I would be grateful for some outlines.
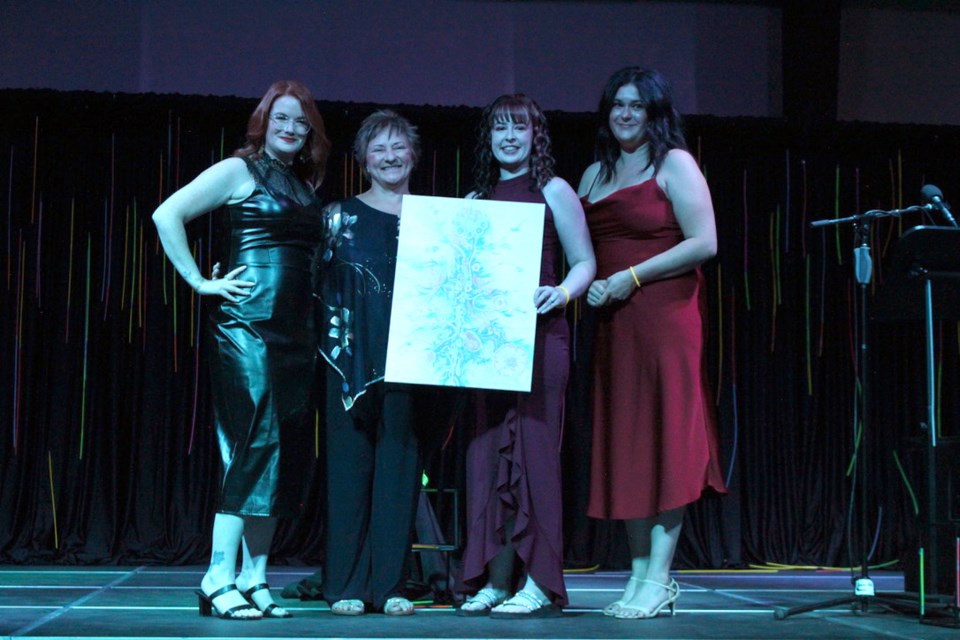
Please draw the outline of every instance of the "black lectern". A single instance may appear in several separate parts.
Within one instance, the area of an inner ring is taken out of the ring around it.
[[[957,480],[951,475],[943,487],[938,487],[938,463],[947,459],[942,454],[948,439],[941,438],[938,422],[934,348],[934,320],[960,320],[960,228],[918,226],[906,232],[895,247],[888,279],[878,292],[872,308],[874,319],[888,321],[921,319],[925,324],[927,409],[925,442],[925,509],[918,582],[921,620],[937,624],[936,619],[947,617],[949,626],[960,626],[960,587],[957,574],[960,525],[960,514],[952,513],[950,494],[960,491]],[[933,594],[953,594],[944,611],[927,610],[927,591]]]

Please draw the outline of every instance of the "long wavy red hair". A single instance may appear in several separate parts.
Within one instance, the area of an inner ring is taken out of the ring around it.
[[[310,91],[300,82],[289,80],[273,82],[251,115],[248,122],[245,145],[233,153],[234,157],[259,157],[263,152],[269,118],[273,103],[278,97],[291,96],[298,100],[311,128],[301,152],[295,158],[293,167],[295,174],[316,189],[321,184],[324,176],[331,144],[325,133],[325,125]]]

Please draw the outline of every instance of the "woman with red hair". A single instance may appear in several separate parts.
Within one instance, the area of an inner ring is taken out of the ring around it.
[[[322,237],[322,218],[315,192],[324,175],[329,146],[322,119],[310,92],[299,82],[283,81],[272,84],[249,119],[245,145],[231,157],[213,165],[162,203],[152,216],[169,260],[197,294],[220,297],[208,323],[212,349],[209,355],[215,421],[223,465],[219,509],[214,519],[210,565],[198,591],[200,613],[237,621],[291,615],[273,602],[266,580],[266,565],[277,517],[296,514],[299,498],[299,478],[306,461],[300,457],[311,449],[306,421],[310,404],[309,390],[316,360],[311,273],[312,259]],[[185,228],[187,222],[216,209],[224,218],[229,237],[226,276],[205,279],[191,252]],[[242,547],[242,570],[236,576],[236,559]]]

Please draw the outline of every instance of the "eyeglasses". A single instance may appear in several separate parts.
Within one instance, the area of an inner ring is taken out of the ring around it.
[[[292,123],[294,131],[299,134],[305,134],[311,130],[311,125],[307,120],[302,118],[294,119],[282,113],[278,113],[270,116],[270,118],[280,129],[286,129],[287,125]]]

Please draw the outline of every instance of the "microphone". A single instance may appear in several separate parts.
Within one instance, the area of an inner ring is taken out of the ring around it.
[[[943,199],[943,195],[940,189],[934,185],[930,184],[926,184],[921,189],[921,196],[922,200],[934,208],[940,211],[949,224],[951,226],[956,228],[958,225],[951,213],[947,204]]]

